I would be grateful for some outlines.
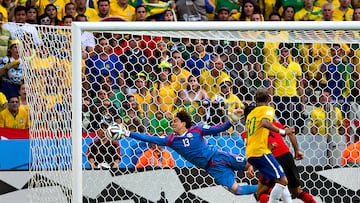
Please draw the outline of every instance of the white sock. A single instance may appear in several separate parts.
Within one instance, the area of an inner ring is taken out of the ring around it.
[[[278,183],[275,183],[275,185],[272,190],[269,197],[269,203],[278,203],[281,196],[282,196],[283,192],[286,187],[287,186],[284,186]]]
[[[287,186],[284,188],[281,198],[282,196],[282,201],[285,203],[291,203],[292,201],[291,195],[289,190]]]

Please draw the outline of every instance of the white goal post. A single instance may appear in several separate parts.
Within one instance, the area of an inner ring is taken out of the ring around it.
[[[148,34],[170,36],[181,36],[181,33],[190,31],[193,37],[201,37],[210,39],[239,40],[239,36],[244,36],[237,32],[246,31],[260,31],[283,30],[290,30],[298,33],[302,33],[302,31],[331,30],[339,31],[344,30],[357,30],[360,26],[359,22],[337,21],[339,22],[248,22],[101,22],[97,23],[83,22],[74,22],[71,27],[72,35],[72,92],[73,96],[72,105],[72,144],[72,202],[79,203],[83,201],[82,190],[83,186],[82,171],[83,173],[82,156],[82,129],[82,111],[82,73],[80,67],[82,66],[81,59],[81,35],[83,31],[94,31],[131,33]],[[318,40],[314,38],[308,41],[310,42]],[[342,39],[347,42],[352,39]]]

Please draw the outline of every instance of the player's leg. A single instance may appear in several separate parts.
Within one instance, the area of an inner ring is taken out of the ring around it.
[[[260,202],[261,203],[267,203],[269,199],[269,192],[272,192],[268,190],[274,186],[274,183],[265,179],[263,175],[260,175],[258,182],[258,189],[255,194],[256,194],[256,200]]]
[[[260,171],[260,172],[264,177],[264,178],[268,180],[272,180],[276,183],[272,190],[270,194],[270,198],[269,201],[270,203],[274,202],[278,202],[281,197],[285,203],[287,202],[291,202],[291,196],[289,191],[287,187],[288,182],[286,177],[281,166],[280,165],[276,160],[272,154],[268,154],[260,157],[253,157],[248,160],[250,164],[251,164]]]
[[[300,199],[306,203],[312,203],[316,202],[311,194],[308,193],[302,190],[301,186],[300,177],[299,173],[291,153],[287,153],[283,155],[275,158],[277,159],[277,160],[283,168],[285,173],[288,180],[288,186],[290,189],[290,193],[295,197]]]
[[[210,166],[206,169],[209,174],[214,178],[216,183],[226,187],[229,191],[237,195],[242,195],[255,193],[257,189],[257,185],[241,185],[235,180],[236,176],[235,174],[234,167],[238,167],[243,171],[245,167],[245,159],[240,156],[238,157],[228,153],[223,152],[219,152],[213,156]]]
[[[243,195],[254,194],[252,193],[256,192],[258,185],[241,185],[237,182],[236,181],[235,179],[234,182],[230,190],[228,190],[236,195]]]

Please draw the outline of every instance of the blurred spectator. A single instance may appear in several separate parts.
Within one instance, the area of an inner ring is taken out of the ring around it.
[[[275,6],[274,11],[281,12],[282,8],[284,8],[289,5],[290,5],[294,6],[295,10],[295,12],[299,11],[300,10],[304,7],[304,4],[305,0],[298,0],[294,1],[284,0],[276,0],[276,2]]]
[[[194,52],[194,47],[191,42],[190,38],[188,38],[182,37],[184,38],[177,39],[173,39],[174,43],[171,49],[171,51],[178,51],[182,54],[182,58],[185,60],[188,60],[190,57],[192,52]]]
[[[176,17],[174,12],[172,11],[174,10],[169,10],[169,9],[165,11],[163,15],[163,21],[176,21],[175,18]]]
[[[67,15],[63,17],[63,25],[66,26],[71,26],[71,25],[74,20],[74,18],[72,16],[68,15]]]
[[[277,12],[273,12],[271,13],[270,13],[268,21],[281,21],[282,20],[281,15]]]
[[[27,84],[23,83],[20,85],[19,92],[19,97],[20,107],[21,107],[25,108],[29,113],[29,106],[27,100],[27,93],[28,89]]]
[[[6,108],[8,107],[8,101],[6,96],[1,92],[0,93],[0,112],[1,112]]]
[[[96,21],[100,21],[104,18],[110,16],[109,14],[110,10],[110,1],[108,0],[98,0],[97,3],[98,7],[97,12],[98,10],[98,13],[94,18],[93,20]]]
[[[206,107],[208,107],[211,101],[208,96],[206,92],[201,86],[197,77],[190,75],[187,80],[187,84],[186,89],[182,89],[179,93],[179,97],[178,100],[179,106],[184,106],[188,113],[192,116],[192,120],[197,124],[199,124],[203,121],[206,111]]]
[[[107,92],[107,96],[117,109],[121,109],[122,107],[121,103],[126,99],[125,97],[126,93],[120,88],[115,88],[114,81],[114,80],[109,73],[105,73],[99,76],[99,81],[98,81],[101,87],[101,89],[105,90]]]
[[[101,86],[100,81],[100,76],[106,74],[110,76],[114,83],[119,73],[123,71],[123,66],[120,61],[118,56],[114,54],[110,54],[111,52],[111,46],[106,38],[99,38],[97,42],[95,49],[96,54],[90,57],[86,62],[86,69],[85,73],[88,78],[90,83],[91,83],[94,90],[99,90],[100,86]]]
[[[322,8],[323,21],[333,21],[333,8],[331,3],[327,3],[323,5]]]
[[[150,117],[151,114],[156,113],[151,111],[150,110],[150,105],[152,100],[152,96],[149,89],[148,78],[145,73],[139,73],[133,78],[135,85],[135,91],[131,94],[134,96],[138,106],[138,110],[140,114],[144,115],[144,116],[146,119]]]
[[[1,87],[0,89],[2,93],[4,93],[7,97],[9,96],[18,94],[18,92],[20,88],[20,85],[23,83],[24,73],[25,75],[23,66],[18,59],[5,65],[0,71],[1,83],[0,81]]]
[[[220,123],[225,121],[225,115],[232,112],[236,109],[242,108],[244,110],[245,106],[242,102],[233,92],[232,86],[233,82],[230,78],[222,78],[219,85],[220,85],[220,90],[219,94],[216,94],[212,100],[209,116],[208,124],[213,125],[217,123]],[[232,128],[230,128],[230,133],[232,130]]]
[[[353,14],[354,10],[351,7],[351,1],[349,0],[339,0],[340,4],[340,6],[334,8],[333,18],[337,21],[351,21],[352,19]]]
[[[0,57],[6,57],[8,54],[8,47],[11,36],[11,34],[8,30],[3,28],[3,16],[1,12],[0,15]]]
[[[142,153],[137,162],[135,167],[138,168],[172,168],[175,166],[175,162],[170,152],[162,147],[162,146],[155,144],[151,144],[150,143],[151,147]]]
[[[119,57],[121,62],[124,66],[125,70],[125,78],[126,84],[129,88],[133,86],[133,81],[131,77],[133,77],[137,74],[141,72],[148,74],[148,73],[153,71],[147,69],[149,68],[145,68],[149,65],[148,63],[148,59],[149,55],[145,54],[145,53],[140,46],[141,38],[140,36],[135,36],[135,35],[129,40],[127,50]]]
[[[172,6],[175,7],[175,2],[174,5],[172,1],[164,0],[166,1],[152,0],[146,0],[148,1],[143,1],[143,5],[145,5],[148,12],[147,13],[147,18],[152,17],[153,17],[157,20],[160,20],[165,11],[171,8]]]
[[[170,56],[170,52],[167,46],[168,46],[166,42],[164,41],[158,41],[156,45],[156,49],[153,52],[153,57],[149,59],[149,61],[153,66],[159,64],[164,61],[167,61],[168,63]]]
[[[135,10],[136,14],[135,21],[145,21],[146,19],[147,14],[146,7],[147,6],[142,5],[138,5],[140,6],[137,6]]]
[[[264,21],[262,19],[262,17],[261,13],[253,13],[250,18],[250,21],[255,21],[260,22]]]
[[[171,81],[171,66],[169,62],[164,61],[159,64],[156,71],[158,74],[158,78],[154,81],[152,92],[151,92],[153,100],[153,106],[152,108],[154,112],[159,111],[162,113],[169,113],[173,112],[175,103],[176,101],[177,95],[174,89],[173,88],[173,84]]]
[[[273,103],[276,107],[276,115],[281,123],[288,126],[295,126],[296,132],[299,132],[299,128],[303,126],[303,121],[302,114],[305,98],[302,81],[302,70],[299,64],[296,62],[294,60],[290,53],[294,45],[286,43],[281,43],[278,48],[279,48],[279,61],[272,64],[268,73],[269,81],[269,89],[270,95],[274,95],[272,99]]]
[[[38,18],[39,14],[38,13],[38,9],[34,6],[29,6],[31,7],[26,7],[27,11],[26,9],[26,22],[30,24],[38,24]]]
[[[76,15],[84,15],[86,17],[86,21],[91,21],[89,22],[96,21],[96,17],[98,13],[97,12],[95,9],[91,8],[90,8],[86,6],[87,0],[75,0],[75,3]]]
[[[135,8],[132,6],[128,4],[128,0],[119,0],[117,1],[112,1],[110,4],[110,16],[119,16],[127,20],[128,21],[134,21],[135,19]]]
[[[354,143],[349,145],[344,149],[341,162],[343,166],[358,167],[360,167],[360,128],[358,128],[354,136]]]
[[[65,16],[69,16],[68,15],[73,17],[74,19],[76,15],[75,3],[71,2],[70,2],[66,4],[64,9],[65,11]]]
[[[338,135],[338,134],[342,135],[345,133],[345,129],[343,126],[343,118],[341,110],[332,102],[331,93],[329,89],[324,89],[319,98],[319,103],[315,106],[317,106],[310,114],[311,121],[310,126],[311,126],[310,131],[313,135],[318,134],[326,136]]]
[[[354,82],[352,78],[352,74],[354,70],[353,65],[348,62],[346,57],[346,53],[343,47],[339,44],[332,44],[330,49],[331,53],[331,61],[322,64],[316,78],[320,82],[320,86],[324,88],[329,88],[331,91],[332,100],[340,105],[344,115],[346,116],[350,109],[349,108],[350,97],[349,97],[351,90],[354,86]]]
[[[173,83],[174,84],[173,87],[176,91],[177,93],[181,90],[186,88],[186,83],[188,78],[191,74],[189,71],[184,68],[185,62],[180,52],[176,50],[174,52],[173,50],[170,60],[172,71],[172,76],[171,80]]]
[[[227,7],[223,7],[219,9],[218,9],[215,15],[215,18],[214,19],[218,21],[228,21],[230,16],[230,12],[228,8]]]
[[[59,20],[62,19],[63,15],[61,14],[58,15],[58,11],[56,6],[53,4],[48,4],[47,6],[46,4],[45,10],[45,14],[47,14],[50,19],[51,20],[50,25],[60,25],[61,21]]]
[[[192,40],[192,44],[196,45],[195,46],[195,52],[192,53],[190,57],[186,62],[186,67],[194,76],[198,77],[203,69],[207,69],[211,59],[210,55],[211,54],[206,51],[206,47],[208,44],[208,42],[206,40],[202,39],[195,39],[197,40]]]
[[[208,19],[207,14],[209,13],[213,13],[215,7],[211,1],[207,0],[195,0],[191,1],[187,0],[177,0],[176,3],[176,10],[180,21],[207,21]]]
[[[57,1],[49,0],[44,0],[42,1],[36,1],[36,6],[38,9],[39,15],[45,14],[45,13],[49,15],[46,10],[47,10],[47,6],[50,4],[52,4],[52,7],[55,7],[57,11],[56,13],[57,17],[57,19],[62,19],[63,17],[65,4],[69,1],[63,0],[55,0]],[[52,16],[50,16],[53,18],[56,18]]]
[[[318,21],[322,20],[322,15],[321,8],[313,5],[314,4],[314,0],[304,0],[304,4],[303,8],[296,12],[294,18],[297,21]]]
[[[143,124],[144,119],[144,115],[140,113],[139,108],[134,96],[133,95],[129,95],[126,97],[126,101],[123,104],[123,110],[124,114],[122,117],[123,122],[127,127],[128,130],[132,132],[145,132],[145,128]]]
[[[282,20],[285,21],[294,21],[295,19],[294,20],[295,12],[295,8],[291,5],[287,5],[289,6],[284,7],[282,15]]]
[[[354,10],[352,18],[353,21],[360,21],[360,4],[359,6],[354,8]]]
[[[5,23],[2,27],[2,29],[8,30],[11,34],[11,38],[13,39],[17,39],[17,36],[15,36],[15,33],[19,35],[23,34],[24,35],[28,34],[30,38],[29,41],[30,41],[34,44],[40,44],[41,41],[38,35],[38,33],[36,29],[33,25],[26,23],[26,7],[22,6],[16,6],[14,12],[14,16],[15,22],[11,22]]]
[[[0,23],[7,23],[9,18],[7,17],[9,17],[7,9],[9,8],[6,8],[2,5],[0,5],[0,12],[2,16],[2,22]]]
[[[82,112],[82,126],[83,132],[88,132],[90,130],[91,126],[91,115],[90,106],[92,105],[92,101],[90,97],[86,95],[87,94],[83,92]]]
[[[18,95],[8,96],[8,103],[7,108],[0,112],[0,128],[9,128],[24,129],[28,129],[30,124],[29,121],[29,116],[27,111],[23,108],[19,108],[20,105]]]
[[[220,14],[222,10],[226,12],[227,10],[228,16],[235,14],[239,15],[237,14],[240,12],[241,6],[241,1],[225,0],[221,0],[223,1],[216,1],[215,18],[216,20],[216,15],[218,15]],[[225,19],[223,20],[229,20],[229,18]]]
[[[119,143],[115,141],[109,140],[105,134],[105,132],[109,125],[104,121],[102,121],[99,128],[97,129],[96,130],[96,134],[99,138],[89,144],[88,150],[87,152],[87,156],[91,169],[106,169],[113,168],[115,169],[119,167],[120,159],[121,161],[120,151],[120,147]]]
[[[47,25],[40,28],[40,33],[42,34],[40,34],[42,37],[43,39],[43,36],[48,34],[49,30],[49,27],[47,26],[51,25],[51,21],[50,17],[46,14],[43,14],[39,16],[39,24],[42,25]]]
[[[261,13],[260,7],[259,7],[258,3],[254,0],[245,0],[242,5],[240,14],[239,18],[233,15],[232,16],[235,20],[246,21],[250,21],[253,13]],[[263,17],[262,18],[263,20]]]
[[[340,2],[339,1],[341,0],[335,0],[330,2],[327,0],[316,0],[314,3],[315,6],[323,8],[322,7],[323,5],[327,3],[331,3],[333,7],[333,8],[338,7],[340,6]],[[354,0],[353,1],[354,3]]]
[[[90,107],[91,114],[90,118],[92,129],[93,130],[99,128],[99,123],[103,120],[107,121],[109,123],[113,122],[112,118],[116,118],[117,114],[118,116],[119,111],[113,104],[108,97],[107,94],[105,90],[100,90],[97,92],[97,96],[98,97],[94,98],[92,105]]]
[[[81,37],[82,55],[82,59],[88,59],[88,57],[93,55],[96,53],[93,53],[95,46],[95,38],[93,34],[93,33],[87,31],[83,31]],[[85,22],[87,21],[87,17],[86,16],[82,14],[78,14],[75,18],[75,21]]]
[[[112,36],[109,40],[109,44],[111,45],[112,49],[112,53],[113,53],[119,56],[123,54],[124,50],[124,49],[123,45],[127,43],[123,36],[124,36],[124,34],[112,33],[111,32]]]
[[[215,95],[219,94],[220,92],[219,86],[221,81],[225,78],[230,78],[230,76],[225,72],[224,71],[224,64],[220,57],[221,56],[214,56],[211,61],[210,66],[210,70],[203,70],[199,78],[200,83],[208,95],[211,100],[213,99]]]

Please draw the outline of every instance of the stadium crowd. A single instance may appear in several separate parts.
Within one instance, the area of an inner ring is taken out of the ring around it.
[[[344,120],[351,118],[351,103],[359,103],[360,78],[359,44],[289,43],[268,41],[264,42],[234,41],[146,36],[113,33],[83,32],[82,36],[83,82],[83,132],[96,132],[103,121],[125,123],[131,131],[157,133],[155,134],[172,133],[169,119],[172,113],[184,108],[190,113],[197,124],[216,124],[224,121],[224,115],[253,101],[254,92],[259,87],[268,87],[272,95],[277,117],[283,124],[297,127],[297,132],[303,132],[302,128],[309,124],[313,134],[322,134],[331,133],[344,135],[347,131]],[[26,50],[28,65],[48,84],[60,84],[42,87],[43,93],[38,99],[47,101],[46,106],[36,105],[42,117],[47,116],[45,112],[54,110],[65,112],[51,119],[60,121],[70,107],[71,96],[68,88],[58,89],[65,84],[71,86],[70,40],[62,39],[70,34],[50,32],[54,26],[70,26],[73,21],[175,21],[269,21],[360,21],[360,2],[347,0],[330,1],[320,0],[287,1],[283,0],[256,1],[252,0],[186,0],[166,1],[150,0],[146,1],[136,0],[77,0],[71,1],[63,0],[47,1],[20,0],[18,1],[2,1],[0,8],[1,31],[0,46],[1,68],[0,103],[3,110],[0,114],[0,127],[11,128],[27,128],[31,125],[36,125],[35,121],[28,121],[29,111],[26,101],[26,85],[23,84],[25,63],[20,61],[18,47],[20,42],[16,36],[21,32],[31,38],[31,46],[40,48],[35,51]],[[284,31],[256,32],[262,39],[288,39],[291,33]],[[325,132],[328,126],[328,103],[336,107],[336,132]],[[304,110],[307,105],[319,107],[308,115]],[[331,99],[318,99],[323,92],[328,92]],[[64,44],[57,48],[53,40],[59,40]],[[351,37],[359,38],[359,32],[350,32]],[[13,96],[19,96],[19,100],[15,101]],[[34,24],[43,25],[37,29]],[[63,122],[59,126],[69,126]]]

